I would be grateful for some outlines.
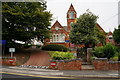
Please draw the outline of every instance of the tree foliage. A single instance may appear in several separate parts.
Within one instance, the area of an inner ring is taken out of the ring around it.
[[[113,37],[116,43],[119,44],[120,42],[120,26],[119,24],[118,29],[115,29],[113,33]]]
[[[100,30],[96,27],[98,16],[97,16],[93,14],[89,11],[87,11],[87,12],[81,15],[77,20],[77,22],[72,25],[72,30],[70,34],[70,41],[75,44],[85,44],[85,46],[90,44],[90,45],[94,46],[95,44],[100,42],[104,40],[102,39],[105,39],[105,37],[101,31],[100,33]]]
[[[3,31],[2,33],[3,39],[8,41],[13,42],[16,40],[25,42],[26,44],[30,42],[32,38],[33,39],[37,37],[39,40],[43,41],[44,38],[48,38],[49,36],[49,30],[48,26],[50,26],[50,23],[52,14],[49,13],[51,12],[46,11],[47,5],[46,7],[46,2],[41,0],[40,2],[3,2],[2,5],[2,17]]]

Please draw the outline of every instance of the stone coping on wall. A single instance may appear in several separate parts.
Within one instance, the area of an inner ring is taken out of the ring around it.
[[[119,63],[120,65],[120,61],[108,61],[107,63],[111,64],[115,64]]]
[[[69,62],[78,60],[82,61],[82,59],[80,58],[76,58],[76,59],[64,60],[50,60],[50,62]]]
[[[96,58],[92,60],[101,61],[107,61],[108,64],[109,63],[111,64],[120,63],[120,61],[108,61],[109,60],[106,58]]]
[[[12,59],[17,57],[0,57],[0,58],[5,59]]]
[[[92,60],[99,60],[97,61],[102,60],[109,60],[106,58],[96,58]]]

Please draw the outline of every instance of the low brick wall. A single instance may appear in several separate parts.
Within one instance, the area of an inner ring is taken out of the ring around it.
[[[92,62],[95,68],[95,70],[119,70],[120,66],[120,61],[108,61],[108,59],[106,58],[99,58],[92,61]]]
[[[120,70],[120,61],[110,61],[108,62],[109,66],[109,70]]]
[[[62,70],[81,70],[82,64],[82,63],[81,59],[73,59],[71,60],[57,60],[53,61],[53,60],[50,62],[56,62],[58,64],[55,66],[50,66],[51,69]]]
[[[3,57],[0,59],[0,63],[1,65],[12,66],[16,66],[16,58],[14,56],[13,58],[9,57]],[[9,62],[10,59],[14,59],[14,62],[12,63]]]

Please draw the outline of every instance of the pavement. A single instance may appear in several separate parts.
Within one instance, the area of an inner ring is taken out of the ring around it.
[[[35,75],[40,76],[40,75],[47,76],[56,76],[57,78],[62,76],[63,77],[76,77],[80,78],[78,77],[82,78],[80,77],[85,78],[103,78],[116,79],[120,79],[120,73],[119,75],[120,72],[116,70],[107,71],[103,71],[89,70],[82,70],[78,71],[72,70],[73,71],[69,70],[55,70],[45,69],[31,68],[18,67],[14,66],[15,67],[11,66],[8,66],[10,67],[2,67],[1,69],[3,74],[4,73],[14,73],[18,74],[16,73],[23,74]]]

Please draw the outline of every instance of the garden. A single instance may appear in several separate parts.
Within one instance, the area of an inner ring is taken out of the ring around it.
[[[48,44],[50,45],[46,45],[42,47],[42,50],[45,50],[49,52],[52,60],[65,60],[72,59],[76,58],[74,54],[70,52],[70,49],[62,45],[52,44]]]

